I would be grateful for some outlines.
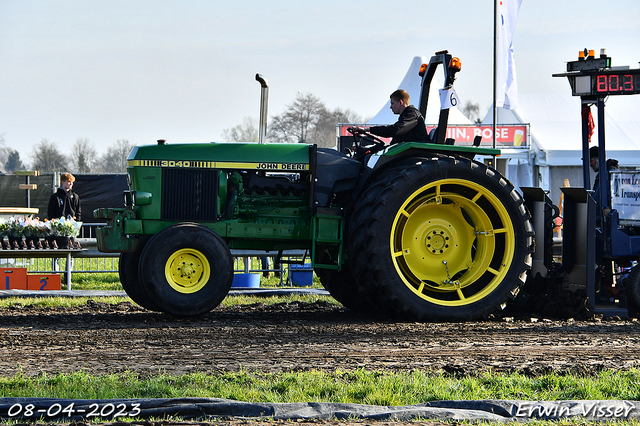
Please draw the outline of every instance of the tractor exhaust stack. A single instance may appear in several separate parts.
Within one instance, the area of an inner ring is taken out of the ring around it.
[[[259,144],[265,144],[267,125],[268,96],[268,85],[266,79],[260,74],[256,74],[255,78],[261,85],[260,115],[259,122]]]

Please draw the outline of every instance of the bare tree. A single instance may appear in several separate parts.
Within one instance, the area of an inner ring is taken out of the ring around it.
[[[100,164],[99,171],[105,173],[126,173],[127,163],[127,158],[133,147],[133,146],[127,139],[119,139],[113,147],[108,148],[107,152],[100,159]]]
[[[0,172],[1,170],[2,172],[1,167],[5,165],[11,152],[11,150],[9,147],[5,146],[4,134],[0,134]]]
[[[267,127],[267,138],[270,142],[285,143],[292,143],[297,142],[295,139],[293,127],[286,117],[282,113],[282,115],[273,116],[271,119],[271,123]]]
[[[73,146],[71,156],[71,163],[75,172],[82,173],[91,173],[93,164],[97,157],[97,153],[93,145],[88,138],[78,138]]]
[[[224,129],[222,137],[224,141],[241,142],[259,142],[259,131],[256,119],[251,117],[245,117],[242,123],[230,129]]]
[[[273,117],[268,136],[270,140],[280,142],[288,142],[313,143],[310,139],[317,124],[321,116],[326,113],[326,108],[319,98],[309,93],[303,94],[299,93],[293,103],[287,105],[285,112],[278,116]]]
[[[42,172],[63,172],[67,170],[68,159],[58,149],[57,145],[53,142],[51,142],[46,139],[42,139],[33,149],[32,153],[30,155],[32,162],[32,169]]]
[[[338,123],[363,123],[363,118],[356,113],[348,109],[343,111],[339,107],[333,111],[325,110],[323,114],[320,116],[314,130],[314,143],[318,144],[319,147],[332,147],[336,145],[337,141],[337,135],[336,131]]]
[[[475,104],[468,100],[461,111],[467,118],[477,124],[481,123],[480,112],[480,105],[476,103]]]
[[[299,93],[294,101],[288,105],[283,113],[272,117],[268,129],[268,139],[273,142],[316,144],[320,147],[334,147],[336,143],[336,128],[338,123],[362,123],[363,119],[357,114],[349,109],[345,110],[338,108],[332,111],[328,110],[322,101],[317,97],[309,93],[303,94]]]
[[[337,108],[333,113],[334,120],[338,123],[364,123],[366,120],[361,116],[355,112],[349,109],[344,110],[344,111],[339,108]]]

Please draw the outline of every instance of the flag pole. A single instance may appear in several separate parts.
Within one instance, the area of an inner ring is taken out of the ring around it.
[[[493,101],[492,105],[493,109],[492,113],[493,121],[493,132],[492,146],[495,150],[496,144],[497,116],[497,108],[496,104],[497,100],[497,57],[498,27],[498,12],[499,14],[498,2],[501,0],[494,0],[494,27],[493,50]],[[494,162],[495,164],[495,155],[494,157]],[[494,167],[498,166],[494,164]]]

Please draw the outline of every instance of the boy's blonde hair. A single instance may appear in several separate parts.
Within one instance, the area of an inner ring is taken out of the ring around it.
[[[61,174],[60,178],[61,182],[64,181],[74,182],[75,181],[75,177],[71,174],[66,172],[62,174]]]

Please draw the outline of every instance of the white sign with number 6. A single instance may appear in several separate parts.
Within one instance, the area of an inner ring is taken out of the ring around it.
[[[449,109],[453,107],[457,106],[460,101],[453,87],[448,88],[440,89],[439,92],[441,104],[441,109]]]

